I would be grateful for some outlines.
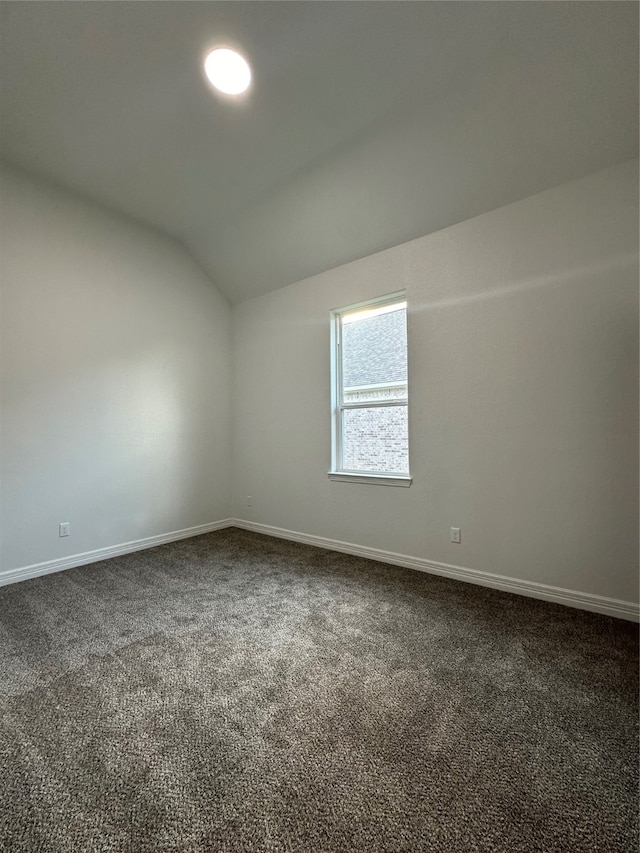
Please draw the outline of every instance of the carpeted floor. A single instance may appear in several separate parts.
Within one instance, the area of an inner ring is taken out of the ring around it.
[[[261,851],[398,853],[402,851],[544,853],[636,853],[638,840],[638,660],[637,625],[238,530],[230,529],[0,589],[0,849],[4,851],[87,853],[94,851]]]

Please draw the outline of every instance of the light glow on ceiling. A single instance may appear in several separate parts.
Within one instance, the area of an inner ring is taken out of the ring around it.
[[[212,50],[205,59],[204,67],[207,78],[216,89],[226,95],[238,95],[244,93],[249,87],[252,77],[251,69],[247,61],[237,51],[224,47],[220,47]]]

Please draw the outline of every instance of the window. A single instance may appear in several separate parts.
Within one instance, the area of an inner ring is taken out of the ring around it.
[[[332,469],[329,473],[330,479],[406,486],[410,486],[408,443],[408,389],[406,300],[404,294],[395,294],[332,312]]]

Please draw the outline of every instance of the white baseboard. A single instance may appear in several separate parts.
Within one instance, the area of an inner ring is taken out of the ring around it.
[[[235,527],[259,533],[403,567],[561,604],[636,622],[640,621],[640,607],[634,603],[490,573],[382,550],[238,519],[231,518],[116,545],[10,570],[0,573],[0,586],[72,568],[230,527]]]
[[[636,622],[640,621],[640,607],[632,602],[615,599],[485,572],[344,542],[237,519],[231,519],[229,525],[263,534],[378,561],[526,596],[545,600],[576,608],[604,614]]]
[[[219,521],[154,536],[56,559],[6,571],[0,573],[0,586],[80,566],[172,542],[204,534],[228,527],[233,526],[233,520],[225,519]]]

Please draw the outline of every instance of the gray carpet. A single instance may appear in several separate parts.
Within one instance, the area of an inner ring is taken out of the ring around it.
[[[0,848],[4,851],[217,851],[293,851],[300,853],[435,851],[508,851],[636,853],[638,838],[638,665],[637,625],[237,530],[231,529],[0,589]]]

